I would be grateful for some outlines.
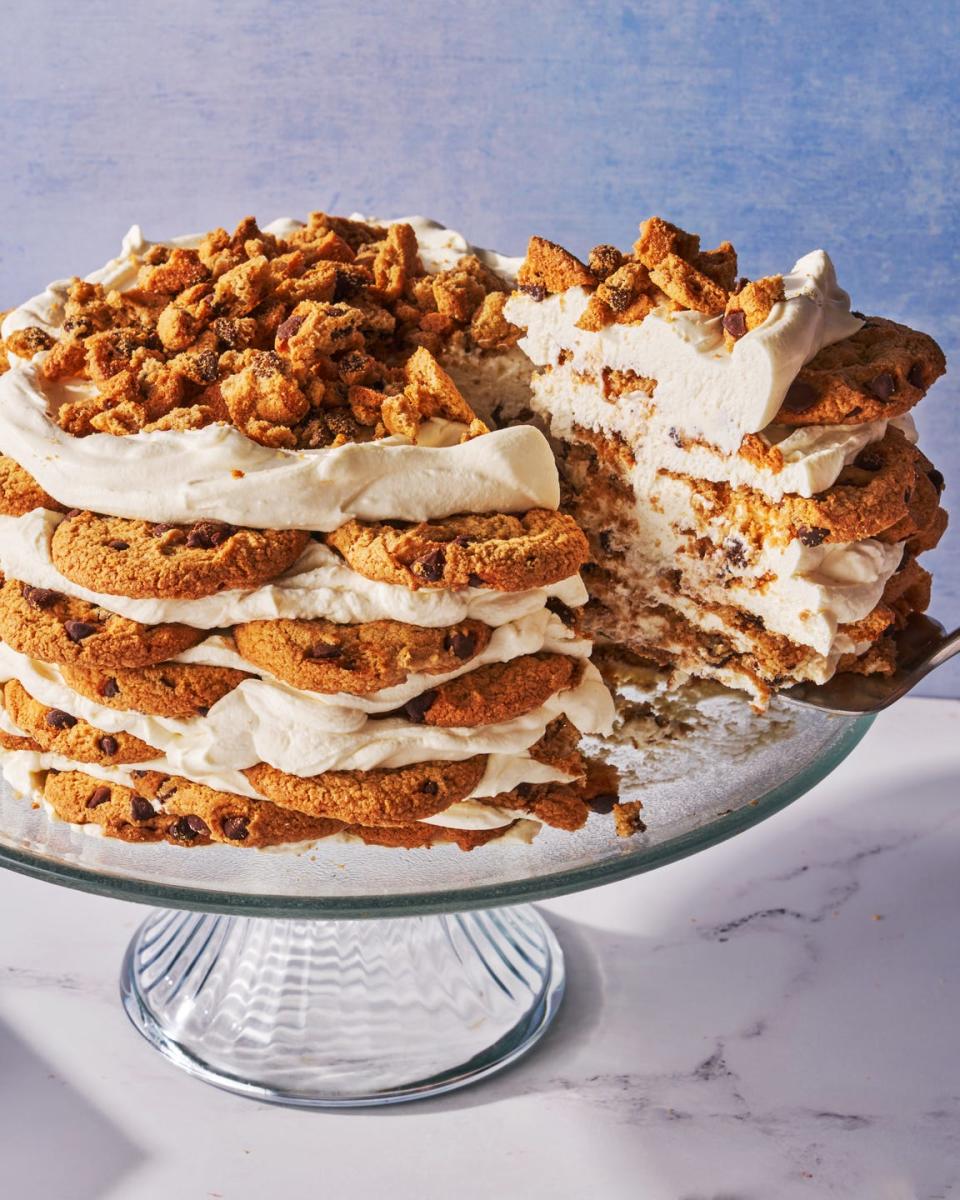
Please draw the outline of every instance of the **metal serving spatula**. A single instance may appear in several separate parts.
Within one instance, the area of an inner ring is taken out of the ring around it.
[[[780,698],[795,704],[843,714],[860,714],[880,711],[905,695],[925,676],[960,652],[960,628],[947,634],[939,621],[917,614],[910,618],[905,628],[896,635],[898,668],[891,676],[875,675],[838,674],[825,684],[801,683],[777,693]]]

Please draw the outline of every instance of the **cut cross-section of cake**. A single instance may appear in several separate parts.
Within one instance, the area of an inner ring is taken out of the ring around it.
[[[919,450],[909,411],[945,369],[944,357],[932,338],[885,319],[853,313],[826,252],[806,254],[787,274],[750,281],[739,277],[732,245],[701,251],[699,237],[651,217],[628,255],[607,244],[593,249],[586,264],[553,243],[534,237],[503,315],[525,332],[519,344],[537,367],[527,405],[551,436],[565,489],[564,506],[588,532],[594,557],[584,572],[591,596],[586,622],[596,637],[687,674],[709,677],[747,691],[762,705],[775,688],[800,680],[826,681],[835,671],[886,672],[893,667],[893,632],[909,613],[926,609],[930,580],[916,556],[936,544],[947,523],[939,502],[944,479]]]

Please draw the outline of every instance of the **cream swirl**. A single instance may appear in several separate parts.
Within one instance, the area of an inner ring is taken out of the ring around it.
[[[832,262],[825,252],[819,249],[801,258],[784,278],[785,299],[774,305],[765,322],[738,340],[730,352],[725,348],[720,318],[689,311],[654,310],[638,324],[613,324],[594,332],[577,328],[591,295],[579,286],[540,301],[516,292],[504,308],[508,319],[528,331],[519,344],[536,364],[556,366],[563,352],[576,369],[598,376],[605,367],[657,380],[654,419],[689,436],[703,438],[722,451],[735,452],[746,434],[761,431],[773,420],[798,372],[819,350],[858,331],[864,322],[851,314],[848,294],[839,287]]]
[[[0,381],[0,450],[23,466],[48,492],[64,504],[107,514],[181,523],[205,516],[251,527],[332,530],[349,519],[421,521],[463,512],[523,511],[535,507],[558,508],[559,488],[555,464],[546,439],[530,426],[501,430],[459,444],[462,427],[428,421],[416,446],[403,436],[318,450],[279,450],[257,445],[233,427],[215,424],[199,430],[142,432],[118,438],[104,433],[77,438],[63,431],[50,415],[59,403],[94,390],[88,383],[46,384],[38,373],[38,363],[15,360]],[[58,333],[70,281],[58,281],[9,315],[3,325],[4,336],[31,324]],[[135,225],[125,237],[120,255],[87,279],[121,291],[136,284],[136,259],[153,246]],[[427,265],[437,269],[472,249],[459,235],[416,217]],[[300,224],[285,219],[266,228],[282,235]],[[192,235],[166,244],[196,245],[200,238]],[[487,253],[492,266],[510,263]]]

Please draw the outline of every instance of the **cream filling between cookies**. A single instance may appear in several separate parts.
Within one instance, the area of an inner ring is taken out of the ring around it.
[[[207,783],[218,771],[237,772],[263,761],[286,773],[305,777],[336,770],[366,770],[404,766],[431,760],[460,761],[478,754],[522,758],[554,719],[564,715],[583,733],[607,733],[613,726],[614,704],[596,668],[587,662],[580,684],[553,694],[543,705],[511,720],[485,726],[444,728],[415,723],[400,717],[372,718],[360,710],[325,703],[316,696],[269,680],[253,678],[244,681],[210,708],[207,715],[181,721],[102,706],[72,691],[55,665],[32,659],[0,643],[0,677],[19,680],[28,693],[42,703],[67,712],[108,733],[128,732],[161,751],[168,771]],[[497,771],[515,770],[505,761],[489,767],[478,795],[494,795],[506,789]],[[221,790],[239,791],[236,778]]]
[[[657,381],[653,422],[662,425],[664,434],[671,426],[689,437],[700,437],[725,452],[735,452],[746,434],[759,432],[772,422],[800,369],[822,349],[857,332],[864,323],[850,312],[849,296],[838,285],[833,264],[826,252],[818,249],[800,259],[783,279],[786,299],[774,305],[765,322],[739,339],[730,351],[724,344],[721,318],[690,311],[673,312],[661,306],[636,324],[613,324],[596,331],[580,330],[576,324],[589,304],[590,293],[580,286],[538,301],[521,292],[514,293],[505,307],[506,318],[527,332],[519,344],[535,364],[556,366],[564,356],[583,373],[600,375],[604,368],[632,372]]]
[[[192,600],[139,599],[92,591],[72,582],[58,571],[51,560],[50,541],[63,515],[39,508],[20,517],[0,517],[0,569],[7,577],[83,599],[142,624],[183,623],[199,628],[219,628],[247,621],[284,618],[325,618],[342,625],[387,619],[435,629],[471,618],[496,627],[543,608],[548,598],[555,597],[571,608],[586,604],[587,593],[580,576],[573,576],[546,587],[506,593],[484,588],[410,590],[404,586],[371,580],[352,570],[331,548],[313,540],[290,570],[257,589],[226,591]]]
[[[579,428],[625,440],[635,461],[634,478],[651,484],[661,470],[755,490],[775,502],[790,494],[811,497],[833,485],[845,466],[850,465],[864,447],[882,439],[889,424],[900,430],[912,444],[918,439],[914,420],[908,413],[892,420],[878,420],[856,425],[819,425],[794,428],[769,424],[759,436],[782,456],[783,463],[779,470],[752,462],[737,453],[727,454],[707,444],[674,437],[651,414],[651,400],[639,389],[606,399],[600,382],[577,373],[569,363],[534,375],[527,399],[530,408],[547,422],[550,436],[576,444],[581,438]]]

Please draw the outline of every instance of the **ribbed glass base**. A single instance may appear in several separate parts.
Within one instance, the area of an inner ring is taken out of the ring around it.
[[[336,1107],[381,1104],[434,1095],[463,1086],[508,1065],[540,1039],[558,1009],[564,986],[563,955],[551,930],[530,905],[450,915],[363,921],[252,919],[158,910],[142,925],[127,951],[120,984],[124,1006],[133,1024],[163,1055],[187,1072],[221,1088],[264,1101],[303,1107]]]

